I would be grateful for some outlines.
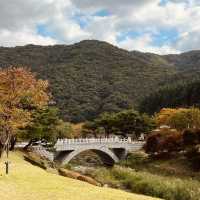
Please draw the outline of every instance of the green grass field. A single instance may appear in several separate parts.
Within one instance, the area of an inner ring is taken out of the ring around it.
[[[11,165],[10,166],[10,174],[5,176],[5,172],[4,157],[0,161],[0,199],[3,200],[155,200],[155,198],[139,195],[129,193],[118,190],[93,186],[87,183],[63,177],[55,174],[49,173],[42,169],[38,167],[32,165],[24,160],[22,153],[16,152],[18,153],[11,153],[10,156]]]

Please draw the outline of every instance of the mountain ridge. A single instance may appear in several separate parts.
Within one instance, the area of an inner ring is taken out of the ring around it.
[[[117,47],[105,42],[94,40],[86,40],[72,45],[59,45],[49,46],[29,45],[10,48],[0,47],[0,67],[7,67],[11,65],[18,66],[25,66],[31,68],[32,72],[36,72],[38,78],[49,79],[51,91],[60,110],[63,118],[70,121],[77,122],[93,119],[103,112],[116,112],[125,109],[136,107],[143,98],[152,91],[165,84],[165,80],[169,80],[174,76],[182,77],[178,74],[186,73],[190,70],[193,75],[197,69],[200,62],[200,51],[193,53],[189,52],[190,56],[188,54],[172,55],[167,55],[163,56],[150,53],[144,53],[136,51],[131,52]],[[181,65],[181,59],[184,59],[184,69]]]

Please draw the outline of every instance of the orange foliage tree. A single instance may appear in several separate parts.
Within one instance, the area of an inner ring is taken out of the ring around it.
[[[20,67],[19,68],[15,67],[11,67],[4,69],[0,69],[0,143],[3,149],[9,149],[11,139],[16,137],[19,129],[25,127],[31,120],[31,114],[34,109],[41,108],[47,105],[50,98],[48,94],[48,82],[41,80],[36,80],[35,76],[27,69]]]
[[[192,107],[193,108],[180,108],[176,109],[166,108],[161,109],[161,111],[155,115],[155,120],[158,126],[163,125],[168,125],[172,128],[174,128],[181,131],[185,129],[186,128],[200,128],[200,109]]]
[[[161,109],[159,113],[157,113],[155,117],[156,123],[158,126],[161,125],[167,125],[168,121],[168,120],[176,111],[176,109],[168,108],[165,108]]]

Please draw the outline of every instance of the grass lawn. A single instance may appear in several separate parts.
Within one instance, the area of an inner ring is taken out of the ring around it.
[[[10,174],[5,176],[5,170],[4,157],[0,161],[0,199],[3,200],[67,200],[155,200],[155,198],[139,195],[129,193],[118,190],[93,186],[87,183],[67,178],[54,174],[49,173],[43,170],[38,167],[32,165],[24,160],[22,154],[18,152],[10,154],[10,159],[11,163],[10,168]]]

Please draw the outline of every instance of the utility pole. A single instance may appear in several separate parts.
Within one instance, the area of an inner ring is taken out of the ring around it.
[[[5,162],[6,168],[6,173],[8,176],[9,170],[9,163],[8,159],[9,149],[9,141],[6,146],[6,151],[7,161]]]
[[[8,159],[9,157],[9,146],[10,140],[8,132],[8,129],[7,131],[7,135],[6,133],[7,137],[6,144],[5,144],[6,158],[5,167],[6,167],[5,171],[6,169],[6,175],[10,174],[9,173],[9,165],[10,163]]]
[[[9,162],[8,159],[5,163],[6,167],[6,173],[8,176],[9,170]]]

